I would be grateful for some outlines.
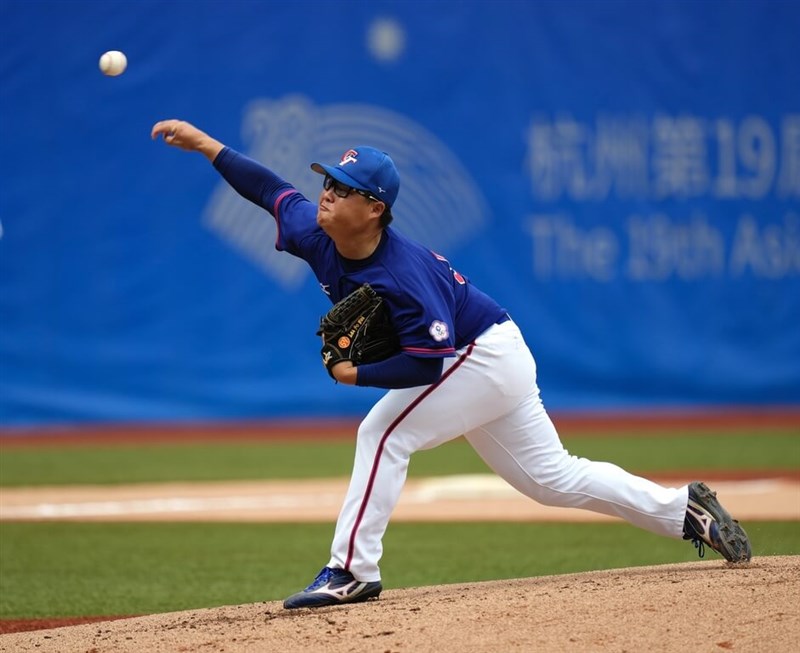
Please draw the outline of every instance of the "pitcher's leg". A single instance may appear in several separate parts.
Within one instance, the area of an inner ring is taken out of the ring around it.
[[[516,410],[467,434],[467,440],[492,469],[522,493],[546,505],[581,508],[622,518],[634,525],[658,534],[678,538],[682,537],[688,494],[687,487],[666,488],[646,479],[632,475],[614,464],[593,461],[570,455],[564,448],[554,427],[537,394],[532,394]]]
[[[379,560],[382,554],[382,538],[404,485],[411,454],[418,450],[436,446],[461,435],[464,431],[463,424],[455,417],[455,407],[451,408],[455,418],[436,421],[435,413],[446,414],[440,395],[435,402],[430,400],[424,389],[392,391],[383,397],[359,426],[354,464],[348,491],[337,521],[329,566],[347,569],[360,581],[375,581],[380,579]]]
[[[416,451],[440,445],[511,409],[519,400],[503,393],[505,388],[488,382],[485,377],[485,355],[481,350],[473,357],[471,347],[457,359],[449,361],[441,380],[430,387],[390,391],[372,409],[359,428],[354,466],[348,493],[338,519],[331,554],[330,566],[348,569],[359,581],[373,581],[381,578],[378,564],[382,551],[382,538],[405,481],[410,455]]]
[[[347,494],[338,518],[331,550],[331,559],[327,566],[347,569],[360,581],[377,581],[381,578],[378,563],[382,555],[382,538],[405,482],[411,451],[401,446],[387,446],[389,425],[369,418],[359,426],[354,464]]]

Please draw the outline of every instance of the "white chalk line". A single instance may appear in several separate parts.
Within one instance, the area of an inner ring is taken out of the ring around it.
[[[314,493],[272,494],[265,485],[264,495],[253,496],[157,497],[147,499],[65,502],[45,502],[22,505],[3,505],[0,499],[0,520],[92,518],[239,511],[289,511],[340,507],[342,493],[326,491]],[[458,475],[410,481],[400,500],[400,505],[423,505],[446,501],[530,501],[500,478],[493,475]],[[776,479],[758,479],[714,483],[714,489],[728,496],[737,495],[743,496],[766,495],[781,489],[781,481]]]
[[[191,498],[175,497],[129,500],[94,502],[60,503],[43,503],[24,506],[0,507],[0,520],[33,518],[40,519],[60,519],[74,517],[104,517],[132,515],[216,512],[232,510],[283,510],[299,508],[308,508],[323,505],[338,505],[339,497],[330,496],[302,497],[287,495],[267,497],[195,497]]]

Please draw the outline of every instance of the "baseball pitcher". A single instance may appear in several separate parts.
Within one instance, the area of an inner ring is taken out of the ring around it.
[[[542,504],[585,509],[623,518],[633,525],[664,536],[692,540],[702,557],[706,545],[733,563],[750,561],[751,549],[747,534],[703,483],[670,489],[633,475],[612,464],[575,457],[566,452],[540,398],[534,358],[509,313],[457,271],[447,259],[391,229],[392,209],[400,187],[399,174],[389,154],[365,145],[346,150],[338,164],[312,163],[311,168],[322,176],[322,189],[316,204],[269,169],[230,148],[185,121],[165,120],[154,125],[151,136],[183,150],[201,152],[240,195],[271,213],[278,225],[276,248],[307,261],[334,307],[320,322],[321,361],[330,376],[340,383],[388,389],[358,428],[354,465],[347,495],[338,518],[329,561],[308,587],[284,600],[285,608],[309,608],[376,599],[382,590],[380,566],[382,538],[405,481],[410,455],[463,435],[489,467],[520,492]]]

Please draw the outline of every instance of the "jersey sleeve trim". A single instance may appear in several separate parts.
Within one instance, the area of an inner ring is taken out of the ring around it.
[[[450,356],[454,355],[456,350],[453,347],[436,349],[432,348],[412,347],[403,347],[402,351],[412,355],[433,356]]]

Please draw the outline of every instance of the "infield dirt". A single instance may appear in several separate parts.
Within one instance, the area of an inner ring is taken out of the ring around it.
[[[11,653],[174,653],[324,652],[439,653],[454,651],[493,653],[584,651],[608,653],[642,651],[718,651],[794,653],[800,640],[800,556],[757,557],[750,564],[733,566],[718,560],[555,576],[386,591],[379,600],[361,604],[313,610],[285,611],[278,601],[163,614],[0,636],[0,651]]]

